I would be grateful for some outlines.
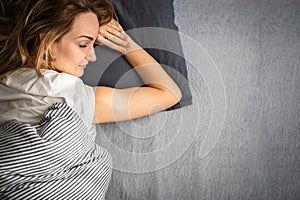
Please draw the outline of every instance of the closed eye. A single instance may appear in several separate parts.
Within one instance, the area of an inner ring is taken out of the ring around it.
[[[80,48],[86,48],[87,47],[86,43],[85,45],[79,45]]]

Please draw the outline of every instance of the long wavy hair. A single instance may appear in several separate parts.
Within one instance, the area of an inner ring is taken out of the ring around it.
[[[39,75],[42,76],[41,69],[54,69],[53,62],[54,59],[50,52],[50,48],[52,44],[59,41],[65,34],[69,32],[77,15],[81,13],[92,12],[96,14],[100,25],[107,23],[116,16],[112,6],[109,0],[25,0],[9,0],[3,1],[1,0],[0,27],[0,78],[9,73],[23,67],[27,67],[34,68]]]

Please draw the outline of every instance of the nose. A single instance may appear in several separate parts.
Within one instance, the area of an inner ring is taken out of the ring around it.
[[[95,49],[93,47],[91,51],[87,56],[86,59],[90,62],[95,62],[97,58],[95,53]]]

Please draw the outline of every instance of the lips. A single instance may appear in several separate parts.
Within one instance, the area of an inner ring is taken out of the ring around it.
[[[87,65],[80,65],[79,67],[83,68],[84,69],[85,69]]]

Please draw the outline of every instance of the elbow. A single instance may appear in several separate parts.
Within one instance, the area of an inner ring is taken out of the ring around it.
[[[180,89],[178,87],[178,92],[177,90],[174,94],[175,98],[175,103],[173,104],[175,104],[181,101],[182,97],[182,93]]]
[[[177,100],[178,98],[177,103],[181,101],[182,97],[182,93],[180,89],[178,87],[178,92],[176,94]]]
[[[154,85],[157,92],[158,91],[160,92],[156,94],[160,94],[158,100],[157,98],[157,103],[161,103],[162,107],[162,109],[166,109],[171,107],[175,105],[176,104],[181,101],[182,97],[182,93],[180,89],[177,85],[174,85],[170,87],[157,87],[157,85]],[[153,84],[152,87],[153,89]]]
[[[175,88],[177,89],[171,90],[168,91],[170,102],[169,106],[167,107],[169,107],[173,106],[181,101],[182,97],[182,93],[180,89],[179,88]]]

